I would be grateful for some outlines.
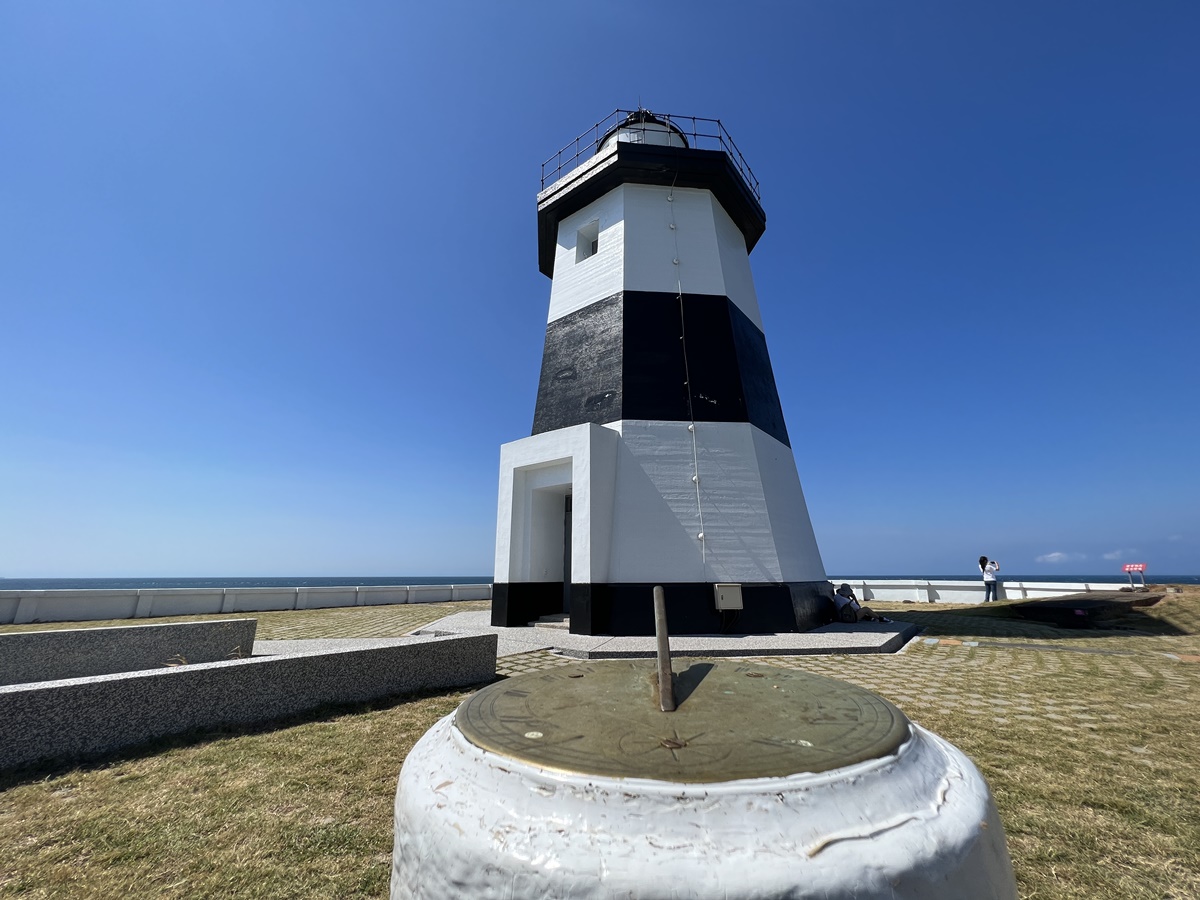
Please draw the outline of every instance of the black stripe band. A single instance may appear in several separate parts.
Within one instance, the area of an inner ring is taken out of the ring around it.
[[[590,422],[601,424],[622,420],[748,422],[790,447],[764,334],[727,296],[685,294],[682,298],[672,293],[624,291],[593,303],[548,324],[532,434],[537,434]]]
[[[832,586],[828,581],[809,582],[742,584],[743,609],[735,612],[716,611],[712,583],[664,583],[670,634],[769,633],[806,631],[826,623],[833,613]],[[569,604],[571,634],[647,636],[654,634],[652,592],[655,584],[614,583],[571,584],[566,594]],[[524,626],[542,616],[561,612],[564,608],[564,586],[562,582],[494,583],[493,590],[491,625],[507,627]]]

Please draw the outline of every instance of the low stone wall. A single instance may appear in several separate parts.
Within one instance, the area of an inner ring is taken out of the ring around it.
[[[336,587],[132,589],[120,590],[0,590],[0,624],[25,624],[35,622],[91,621],[114,619],[377,605],[491,599],[492,584],[448,584],[444,585],[351,586]]]
[[[229,619],[208,622],[153,624],[105,628],[89,628],[0,634],[0,685],[8,685],[104,675],[167,667],[181,664],[204,663],[252,656],[257,621],[253,619]]]
[[[843,583],[849,584],[860,600],[906,602],[983,603],[985,596],[983,580],[894,580],[839,578],[829,578],[835,587]],[[1041,599],[1083,592],[1120,590],[1124,586],[1120,583],[1036,582],[1021,582],[1000,580],[999,599]]]
[[[0,771],[41,761],[102,755],[164,736],[217,727],[258,723],[299,714],[327,704],[353,703],[418,691],[455,688],[491,681],[495,678],[497,639],[494,634],[463,637],[403,638],[388,646],[359,649],[291,653],[123,674],[0,687]]]

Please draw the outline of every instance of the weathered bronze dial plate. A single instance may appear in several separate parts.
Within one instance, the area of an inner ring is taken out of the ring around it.
[[[826,771],[891,754],[909,737],[909,720],[895,706],[866,690],[836,680],[792,670],[730,660],[700,661],[675,659],[675,688],[678,710],[666,714],[659,709],[653,660],[589,662],[521,675],[490,685],[466,700],[457,710],[455,723],[469,741],[481,748],[544,768],[600,776],[642,778],[684,783],[708,783]]]

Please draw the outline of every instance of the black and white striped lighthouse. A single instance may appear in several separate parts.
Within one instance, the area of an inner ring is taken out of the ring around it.
[[[810,522],[776,388],[748,257],[766,227],[755,179],[719,121],[656,115],[642,110],[618,112],[552,160],[538,200],[539,269],[553,280],[532,436],[502,446],[492,623],[521,626],[543,615],[567,611],[574,634],[653,635],[652,587],[664,586],[672,634],[796,631],[814,627],[830,590]]]

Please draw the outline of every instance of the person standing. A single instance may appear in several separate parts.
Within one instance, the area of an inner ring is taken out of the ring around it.
[[[992,602],[998,600],[998,588],[996,576],[999,566],[997,562],[993,560],[989,560],[986,556],[981,556],[978,563],[980,569],[983,574],[983,580],[985,588],[985,602]]]

